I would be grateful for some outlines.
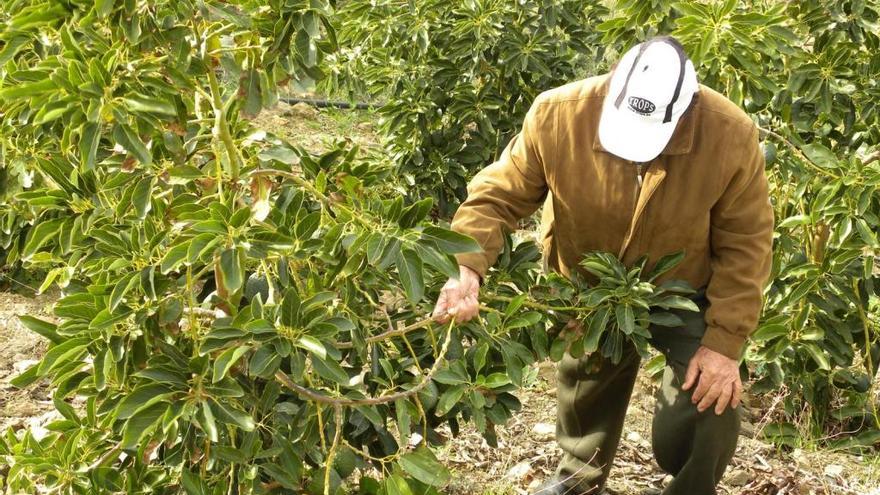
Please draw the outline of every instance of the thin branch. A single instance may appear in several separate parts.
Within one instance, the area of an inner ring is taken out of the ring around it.
[[[758,130],[777,139],[792,149],[795,153],[800,158],[818,173],[839,180],[843,178],[824,169],[806,156],[801,149],[784,136],[776,132],[766,128],[758,127]]]
[[[401,328],[387,331],[381,334],[369,337],[365,339],[366,343],[371,344],[390,339],[395,337],[404,335],[414,330],[423,328],[435,322],[430,318],[426,318]],[[337,343],[336,348],[341,349],[351,349],[355,345],[351,342],[340,342],[342,343]]]
[[[527,307],[549,311],[590,311],[595,309],[595,307],[585,306],[557,306],[547,305],[528,300],[524,300],[522,305]],[[489,300],[503,302],[511,302],[514,298],[505,296],[493,295],[482,296]]]
[[[342,407],[339,405],[334,405],[334,425],[335,429],[333,442],[327,456],[324,477],[324,486],[323,495],[330,495],[330,477],[334,460],[341,441],[341,434],[343,427],[343,416]]]
[[[408,390],[388,395],[361,399],[352,399],[328,396],[295,383],[283,372],[279,370],[275,374],[275,378],[283,385],[304,397],[315,402],[339,406],[362,406],[386,404],[415,395],[428,385],[444,361],[452,340],[454,320],[450,323],[444,343],[433,366],[417,385]],[[427,319],[421,321],[433,321]]]

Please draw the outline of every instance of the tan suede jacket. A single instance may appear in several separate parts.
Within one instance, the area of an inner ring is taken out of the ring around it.
[[[710,305],[706,313],[707,330],[701,344],[737,360],[748,337],[756,326],[762,303],[762,292],[770,271],[773,217],[756,126],[742,110],[718,93],[702,85],[688,111],[679,122],[675,134],[659,157],[640,166],[604,151],[598,139],[597,129],[609,77],[604,74],[541,93],[528,112],[521,131],[509,144],[498,161],[479,172],[468,186],[469,195],[454,217],[452,229],[476,238],[484,252],[458,255],[458,262],[485,276],[503,246],[503,228],[515,230],[518,220],[530,215],[546,202],[541,225],[545,261],[551,269],[568,276],[585,253],[600,250],[616,253],[629,265],[645,253],[653,263],[660,257],[683,249],[687,253],[683,262],[663,279],[684,279],[696,288],[705,288]]]

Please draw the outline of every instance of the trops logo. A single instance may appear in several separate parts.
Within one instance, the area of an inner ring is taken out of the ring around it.
[[[644,115],[649,115],[654,112],[656,108],[655,104],[650,101],[646,99],[635,96],[630,96],[628,99],[628,105],[631,109],[637,113]]]

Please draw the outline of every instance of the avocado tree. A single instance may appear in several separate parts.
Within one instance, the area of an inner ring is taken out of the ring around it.
[[[490,0],[400,2],[391,0],[353,0],[342,3],[334,18],[341,49],[327,57],[324,87],[334,91],[344,90],[356,98],[370,97],[383,103],[378,110],[387,151],[402,176],[401,191],[416,197],[430,195],[436,198],[439,216],[449,217],[466,195],[466,183],[475,172],[492,162],[517,130],[534,97],[542,90],[571,81],[580,66],[603,52],[595,26],[606,9],[599,2],[526,0],[514,2]]]

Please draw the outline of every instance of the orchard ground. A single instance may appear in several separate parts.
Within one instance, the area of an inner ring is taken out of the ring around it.
[[[490,447],[472,427],[464,427],[457,438],[448,433],[448,442],[437,449],[438,455],[454,473],[453,482],[443,492],[455,495],[511,495],[526,494],[552,472],[561,454],[553,438],[555,415],[555,369],[553,363],[539,363],[530,375],[529,385],[518,394],[524,407],[508,424],[497,428],[498,448]],[[745,405],[747,418],[733,463],[726,474],[719,493],[755,495],[788,494],[880,495],[880,456],[863,457],[820,449],[814,445],[805,445],[802,449],[782,450],[761,440],[761,428],[774,413],[774,397],[765,397]],[[3,279],[4,292],[0,292],[0,429],[30,427],[38,428],[56,417],[48,389],[44,383],[37,383],[21,391],[11,386],[8,380],[38,360],[46,348],[45,340],[24,328],[16,318],[23,313],[48,318],[56,294],[35,295],[33,288]],[[373,128],[375,117],[371,112],[316,108],[303,104],[293,105],[280,104],[275,109],[261,113],[255,121],[257,125],[313,152],[325,151],[335,140],[348,139],[361,146],[378,149],[377,136]],[[667,479],[653,459],[650,446],[651,422],[656,384],[643,372],[635,388],[618,454],[609,484],[613,494],[630,495],[658,493]]]

